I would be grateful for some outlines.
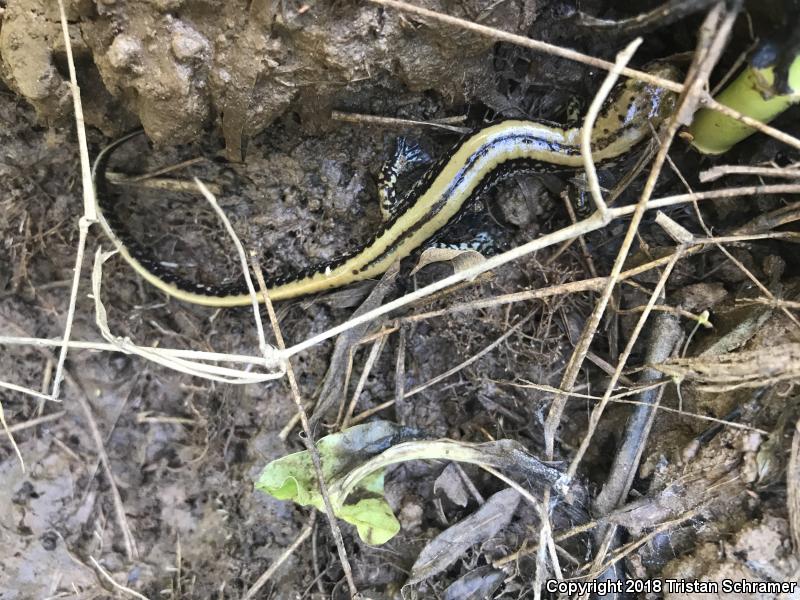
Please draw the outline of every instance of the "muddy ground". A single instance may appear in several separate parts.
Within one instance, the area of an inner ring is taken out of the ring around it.
[[[192,159],[203,159],[168,175],[187,182],[193,174],[216,186],[221,203],[246,246],[263,252],[263,265],[270,275],[337,257],[380,226],[376,177],[399,136],[411,137],[437,158],[459,138],[439,129],[336,120],[331,111],[427,121],[457,116],[467,128],[500,116],[567,120],[573,97],[588,101],[604,74],[576,63],[512,47],[397,11],[359,3],[190,2],[158,0],[137,6],[105,0],[72,2],[67,8],[92,153],[118,134],[143,125],[146,135],[121,149],[110,165],[114,174],[137,175]],[[310,523],[310,511],[254,491],[253,482],[266,462],[303,448],[298,429],[279,437],[296,412],[287,382],[237,386],[197,379],[120,352],[71,350],[60,404],[0,388],[4,417],[11,428],[44,416],[52,419],[14,431],[26,472],[4,435],[0,447],[0,599],[133,597],[110,587],[93,560],[119,583],[149,598],[240,598]],[[796,581],[800,562],[793,543],[786,468],[799,405],[792,379],[706,392],[691,384],[665,386],[662,405],[685,413],[658,411],[626,504],[614,513],[623,544],[644,539],[619,563],[632,578]],[[57,8],[51,2],[7,0],[0,8],[0,335],[57,338],[63,334],[82,207],[80,168]],[[357,414],[396,397],[398,353],[404,361],[401,389],[412,390],[481,351],[525,317],[526,323],[490,352],[457,373],[378,413],[381,418],[418,428],[426,435],[475,442],[512,438],[542,458],[544,424],[553,396],[526,383],[556,386],[597,296],[580,292],[396,324],[358,397]],[[798,300],[797,259],[792,242],[768,239],[695,253],[678,261],[659,304],[679,308],[680,355],[693,357],[710,348],[761,350],[799,342],[795,313],[752,301],[764,295],[742,266],[777,298]],[[441,485],[446,464],[430,461],[393,466],[387,474],[386,494],[403,528],[385,547],[366,546],[345,523],[341,525],[357,589],[372,598],[398,598],[417,556],[430,539],[473,512],[504,484],[476,467],[463,466],[472,488],[463,506]],[[210,309],[171,299],[148,285],[119,256],[106,263],[103,293],[111,330],[142,345],[257,355],[258,347],[251,309]],[[220,223],[198,196],[128,183],[120,211],[132,234],[191,279],[210,283],[233,280],[240,269]],[[538,515],[523,501],[506,527],[465,550],[448,568],[403,590],[407,598],[533,598]],[[617,221],[565,249],[549,248],[394,317],[454,306],[481,298],[608,274],[628,222]],[[491,232],[498,248],[513,247],[571,222],[560,196],[575,187],[569,175],[517,176],[487,195],[447,241],[463,241],[474,228]],[[610,59],[631,36],[595,33],[576,24],[571,3],[524,0],[501,2],[430,3],[431,7],[454,15]],[[257,598],[348,597],[344,574],[329,527],[318,514],[311,537],[277,569]],[[632,408],[611,404],[580,468],[572,496],[555,501],[551,520],[556,534],[598,517],[596,503]],[[581,393],[600,395],[627,339],[661,272],[649,270],[615,293],[578,381]],[[297,343],[349,318],[370,287],[357,286],[340,293],[277,305],[286,344]],[[699,188],[697,172],[715,163],[790,163],[798,152],[758,135],[719,160],[700,158],[679,141],[670,155],[690,184]],[[57,355],[51,348],[5,344],[0,352],[0,381],[49,392]],[[798,200],[784,193],[703,203],[700,213],[712,231],[724,233]],[[649,30],[635,63],[693,50],[703,12]],[[111,246],[99,229],[91,229],[71,339],[99,341],[88,279],[94,250]],[[555,460],[566,466],[583,439],[594,399],[570,398],[556,440]],[[304,399],[316,399],[334,346],[328,341],[296,357],[292,363]],[[598,544],[590,535],[576,535],[558,542],[564,576],[584,575]],[[673,241],[647,215],[628,267],[673,251]],[[392,298],[453,272],[448,264],[434,264],[412,276],[410,259],[388,293]],[[750,43],[747,20],[741,17],[713,80],[717,80]],[[624,375],[634,381],[658,337],[650,321]],[[635,163],[641,152],[601,171],[603,187],[612,188]],[[665,212],[690,231],[703,235],[694,207],[676,206]],[[580,9],[612,19],[632,14],[642,6],[610,8],[593,1]],[[349,401],[370,350],[358,349],[349,386],[336,400]],[[686,191],[671,169],[663,171],[656,196]],[[338,403],[316,423],[317,437],[334,430]],[[796,136],[798,111],[794,108],[775,125]],[[645,178],[638,176],[617,203],[635,201]],[[707,310],[714,328],[698,328],[690,317]],[[752,184],[743,175],[704,188]],[[751,9],[757,27],[777,26]],[[120,526],[121,510],[131,531],[127,545]],[[542,486],[522,480],[540,498]],[[721,426],[708,417],[737,423]]]

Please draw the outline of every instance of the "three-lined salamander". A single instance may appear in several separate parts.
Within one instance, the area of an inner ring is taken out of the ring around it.
[[[479,194],[501,178],[520,170],[547,171],[581,168],[580,127],[562,128],[534,121],[506,120],[483,128],[459,141],[447,156],[432,166],[390,210],[386,209],[387,220],[367,242],[338,258],[286,277],[266,281],[271,300],[280,300],[328,290],[380,275],[394,262],[407,256],[455,218]],[[129,237],[115,211],[116,198],[110,193],[104,170],[113,151],[136,134],[132,134],[114,142],[100,153],[93,168],[98,203],[97,210],[100,223],[120,254],[147,281],[163,291],[182,300],[204,305],[224,307],[249,304],[251,299],[243,282],[219,286],[210,286],[185,280],[162,266],[148,249]],[[672,112],[674,93],[641,81],[629,80],[618,85],[606,104],[592,131],[593,158],[598,163],[621,156],[650,135],[651,129]],[[672,66],[661,64],[647,69],[651,73],[673,80],[676,72]]]

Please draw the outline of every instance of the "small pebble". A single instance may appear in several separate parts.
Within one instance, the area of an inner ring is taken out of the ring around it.
[[[142,47],[139,41],[131,35],[123,34],[119,34],[113,41],[107,53],[107,57],[110,63],[115,69],[119,69],[129,67],[137,63],[141,60]]]
[[[195,30],[183,24],[177,23],[173,32],[171,40],[171,46],[173,54],[180,60],[185,60],[202,57],[207,51],[209,47],[209,43],[204,36]]]

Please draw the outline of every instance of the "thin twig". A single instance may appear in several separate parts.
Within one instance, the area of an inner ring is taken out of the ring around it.
[[[482,469],[486,471],[507,484],[523,496],[534,508],[539,513],[542,509],[541,502],[532,495],[529,491],[513,480],[489,465],[480,465]],[[543,523],[540,541],[540,546],[548,549],[550,553],[550,559],[553,566],[555,575],[558,580],[563,580],[563,576],[555,549],[552,533],[549,527],[549,522]],[[542,538],[547,541],[542,544]]]
[[[606,284],[586,324],[566,367],[559,387],[567,393],[572,390],[592,339],[604,312],[633,240],[650,194],[643,194],[634,213],[625,238]],[[555,395],[545,421],[544,432],[545,454],[547,460],[553,460],[555,429],[559,422],[567,399],[559,393]],[[614,71],[610,72],[608,78],[616,77],[616,75],[632,57],[630,47],[617,56]],[[549,512],[550,496],[549,489],[545,489],[540,520],[549,529]],[[542,562],[544,549],[542,544],[544,540],[540,538],[539,552],[537,554],[537,574],[545,568]],[[606,223],[610,222],[611,216],[607,210],[603,213],[597,212],[599,218]],[[605,204],[601,197],[598,206]],[[655,168],[658,163],[657,156]]]
[[[733,109],[716,101],[706,93],[701,97],[701,101],[708,108],[732,118],[793,148],[800,151],[800,139],[793,136]]]
[[[89,403],[87,393],[80,381],[71,377],[65,370],[65,377],[76,391],[77,401],[84,415],[101,464],[110,488],[116,519],[122,533],[126,556],[129,561],[138,560],[139,556],[134,536],[129,526],[124,505],[111,466],[105,447],[104,441],[93,415],[92,409]]]
[[[300,534],[291,545],[287,547],[284,551],[256,581],[247,591],[242,598],[242,600],[251,600],[259,591],[272,577],[278,569],[299,547],[310,535],[314,527],[316,516],[316,512],[312,512],[309,521]]]
[[[583,257],[587,264],[589,272],[593,277],[597,277],[597,270],[595,266],[594,261],[590,252],[584,236],[578,236],[578,240]],[[564,190],[561,195],[564,205],[570,219],[570,222],[574,224],[578,221],[573,205],[569,197],[568,191]],[[574,239],[568,241],[563,244],[553,253],[547,259],[544,264],[548,266],[552,264],[576,241]]]
[[[331,119],[337,121],[351,123],[377,125],[407,129],[410,127],[426,127],[443,129],[449,131],[460,134],[465,134],[471,132],[470,128],[451,125],[441,121],[422,121],[410,119],[404,119],[379,116],[356,113],[348,113],[340,111],[332,111],[331,115]],[[465,117],[458,117],[458,121],[463,121]]]
[[[617,56],[613,67],[605,78],[588,109],[585,118],[580,137],[581,151],[588,186],[596,208],[603,218],[607,220],[608,208],[603,198],[597,173],[592,154],[592,137],[595,123],[603,107],[604,103],[617,81],[621,72],[631,59],[642,42],[642,38],[636,38],[625,47]]]
[[[59,419],[65,415],[67,412],[62,410],[57,412],[31,419],[8,427],[6,431],[13,433],[41,425],[45,423]]]
[[[92,555],[89,558],[92,564],[102,578],[106,580],[110,584],[118,591],[131,597],[141,600],[149,600],[147,597],[134,590],[115,581],[111,576],[99,563]]]
[[[685,309],[668,305],[660,304],[653,305],[652,310],[676,315],[698,323],[704,327],[711,329],[713,326],[710,321],[709,322],[705,316],[695,314]],[[638,306],[627,309],[619,309],[616,311],[620,314],[630,314],[642,312],[645,307],[643,306]]]
[[[350,421],[350,425],[354,425],[364,420],[375,413],[395,405],[398,400],[408,398],[417,394],[462,370],[471,364],[475,362],[501,344],[522,327],[535,313],[530,313],[492,342],[475,354],[455,366],[410,390],[392,399],[361,413]]]
[[[643,215],[645,206],[667,157],[667,152],[681,124],[693,114],[701,91],[707,83],[709,74],[722,51],[738,11],[736,6],[726,12],[724,3],[718,3],[709,13],[702,27],[695,59],[689,71],[685,95],[680,99],[676,113],[670,123],[637,207],[639,215]],[[592,411],[586,433],[567,470],[567,475],[571,478],[575,476],[579,465],[589,446],[600,419],[611,395],[654,305],[659,297],[674,266],[682,255],[679,250],[665,269],[649,300],[647,307],[638,320],[620,357],[614,374],[608,383],[603,399]],[[605,556],[604,548],[610,548],[617,540],[612,527],[606,531],[607,545],[603,544],[592,562],[596,572],[604,573],[614,561],[597,568]],[[631,237],[634,222],[638,226],[635,212],[631,227],[622,246],[617,263],[627,255],[626,241]],[[560,421],[562,406],[557,421],[552,422],[549,414],[547,423],[551,426],[550,435],[554,433],[552,426]]]
[[[0,388],[7,389],[25,394],[41,400],[52,401],[53,399],[50,394],[44,394],[34,389],[9,382],[0,381]]]
[[[382,411],[395,405],[398,399],[394,398],[363,411],[351,419],[349,425],[352,426],[359,424],[370,417]]]
[[[562,376],[560,389],[568,392],[572,390],[596,330],[604,313],[625,261],[652,191],[664,157],[657,156],[639,201],[636,205],[627,231],[610,274],[578,341]],[[549,412],[545,421],[544,433],[545,451],[548,461],[553,459],[555,432],[566,404],[566,398],[558,393],[553,399]],[[628,61],[631,55],[627,55]]]
[[[212,194],[199,179],[194,178],[195,183],[221,220],[232,240],[239,256],[252,302],[257,328],[260,349],[263,356],[261,363],[268,371],[267,373],[253,373],[247,372],[243,375],[240,371],[214,365],[210,365],[165,355],[157,349],[135,345],[129,338],[115,335],[111,332],[107,320],[107,314],[102,301],[102,265],[112,253],[104,253],[98,247],[92,271],[92,289],[95,305],[95,321],[103,336],[121,351],[138,355],[168,367],[188,374],[228,383],[249,383],[274,379],[281,376],[284,369],[283,362],[276,349],[266,343],[259,315],[258,298],[253,287],[243,247],[229,221]]]
[[[783,307],[795,310],[800,310],[800,302],[780,299],[776,298],[770,298],[757,297],[753,298],[739,298],[734,302],[739,305],[758,304],[769,306],[774,308]]]
[[[221,220],[237,251],[244,277],[250,296],[259,343],[259,347],[265,359],[265,366],[269,367],[274,361],[270,358],[274,351],[273,347],[266,342],[263,327],[260,316],[258,296],[255,290],[250,273],[247,257],[243,246],[231,223],[213,195],[198,177],[193,177],[194,181],[198,188]]]
[[[75,260],[70,296],[64,330],[63,343],[60,350],[53,380],[52,399],[58,401],[71,332],[73,323],[87,236],[89,228],[97,220],[94,189],[92,180],[80,93],[80,89],[77,82],[67,21],[63,0],[58,0],[60,19],[65,47],[74,109],[80,158],[83,195],[83,214],[79,221],[79,237]]]
[[[588,450],[601,418],[631,353],[656,301],[660,296],[675,265],[681,257],[681,252],[676,252],[671,261],[667,265],[632,332],[624,349],[619,358],[617,366],[609,381],[606,385],[606,390],[602,399],[592,410],[589,419],[587,430],[573,458],[567,471],[567,476],[572,479],[576,474],[581,461]],[[598,550],[591,564],[596,566],[602,563],[608,549],[617,544],[616,527],[610,527],[599,533],[603,543],[598,543]],[[615,497],[612,501],[615,507],[620,499]],[[605,512],[611,507],[603,505]],[[654,412],[649,414],[650,418],[654,417]],[[640,452],[644,448],[639,446]]]
[[[715,238],[714,245],[743,273],[761,290],[764,295],[770,298],[774,298],[772,292],[764,285],[760,281],[740,260],[733,256],[729,250],[723,246],[721,241]],[[696,202],[693,202],[693,208],[698,221],[701,226],[709,238],[714,238],[713,234],[705,222],[699,207]],[[671,168],[675,172],[682,183],[690,193],[693,191],[691,186],[688,181],[683,175],[674,163],[670,161]],[[779,307],[782,312],[800,329],[800,321],[785,307]]]
[[[20,463],[22,473],[24,474],[26,470],[24,459],[13,435],[6,421],[4,411],[2,406],[2,402],[0,402],[0,425],[7,435],[7,438],[11,444]]]
[[[622,506],[629,493],[635,475],[638,471],[642,454],[665,389],[662,385],[649,389],[642,393],[633,413],[628,417],[622,442],[616,451],[611,469],[601,490],[594,502],[594,513],[599,516],[605,516],[615,509]],[[659,363],[665,361],[672,355],[682,336],[682,329],[678,320],[673,315],[661,314],[656,317],[650,332],[646,360],[647,364]],[[660,373],[653,368],[643,370],[639,380],[643,383],[649,383],[660,379]]]
[[[631,218],[630,223],[612,268],[607,284],[590,315],[566,367],[559,388],[567,392],[572,389],[623,266],[638,232],[638,228],[665,162],[669,148],[682,123],[687,120],[694,111],[700,91],[707,81],[708,73],[715,62],[733,20],[723,18],[723,6],[720,2],[711,10],[701,31],[699,48],[695,55],[695,61],[689,71],[685,92],[679,100],[677,110],[667,124],[663,142],[660,147]],[[567,471],[568,478],[574,477],[608,401],[641,329],[649,316],[649,307],[642,315],[625,349],[619,359],[616,371],[607,386],[604,398],[592,411],[588,430]],[[553,399],[544,427],[546,459],[553,460],[555,433],[561,421],[567,397],[557,394]],[[672,268],[682,253],[678,252],[668,266],[648,304],[653,306]],[[604,553],[601,548],[596,555],[594,564],[603,559]],[[712,34],[711,27],[719,20],[723,21]],[[611,529],[604,540],[612,544]],[[543,520],[549,518],[549,513],[543,512],[541,516]],[[711,40],[707,49],[704,45],[707,40]]]
[[[142,182],[179,170],[187,168],[196,164],[208,162],[209,158],[201,156],[182,161],[178,163],[166,166],[134,176],[126,177],[126,181],[131,183],[138,182]]]
[[[728,175],[749,175],[761,177],[772,177],[794,179],[800,179],[800,168],[774,167],[762,167],[743,165],[719,165],[700,172],[699,177],[700,182],[707,183]]]
[[[196,191],[196,184],[192,181],[180,179],[152,177],[146,179],[140,180],[141,176],[133,177],[128,177],[116,172],[110,171],[105,173],[108,182],[116,186],[134,186],[138,189],[148,189],[162,191],[192,193]],[[205,185],[212,193],[217,194],[221,193],[223,187],[217,184],[210,183]]]
[[[108,259],[111,253],[105,253],[99,247],[96,253],[91,276],[93,296],[95,307],[95,322],[103,337],[114,345],[118,351],[136,355],[176,371],[203,378],[228,383],[255,383],[278,378],[283,375],[284,362],[274,348],[267,354],[268,348],[262,348],[262,358],[259,363],[266,366],[268,372],[262,373],[235,369],[184,359],[174,355],[160,352],[158,348],[137,345],[126,336],[115,335],[109,328],[107,313],[102,301],[102,266],[104,261]]]
[[[673,413],[703,421],[706,421],[735,429],[754,432],[763,435],[769,435],[769,431],[737,422],[682,410],[669,407],[659,404],[655,409],[662,411]],[[639,386],[611,396],[610,401],[615,403],[635,405],[643,405],[640,401],[624,399],[626,396],[635,395],[647,390],[663,386],[672,381],[665,380],[646,386]],[[515,382],[491,380],[497,384],[534,389],[552,394],[559,393],[559,389],[552,386],[527,382],[521,383]],[[571,398],[595,400],[600,401],[602,397],[589,394],[584,394],[573,391],[566,395]]]
[[[751,35],[751,42],[749,46],[739,53],[736,59],[726,71],[724,75],[718,80],[710,91],[710,95],[713,97],[717,95],[737,73],[743,65],[745,65],[749,57],[759,44],[759,40],[755,38],[755,41]]]
[[[355,389],[350,403],[344,415],[341,428],[345,429],[349,427],[355,408],[369,376],[375,363],[378,359],[385,345],[387,337],[383,336],[374,341],[371,349],[363,368],[363,370]]]
[[[570,49],[504,31],[416,6],[399,0],[370,0],[370,2],[421,16],[457,27],[495,40],[507,42],[519,46],[571,60],[609,71],[614,70],[614,63],[601,59]],[[681,84],[644,72],[626,67],[620,71],[623,75],[656,85],[666,89],[680,93],[684,90]]]
[[[314,443],[314,438],[296,379],[290,361],[286,359],[286,375],[298,413],[304,434],[302,441],[310,455],[315,472],[326,515],[350,592],[352,598],[357,598],[358,594],[341,532],[337,522],[324,477],[319,451]],[[263,273],[256,257],[253,256],[254,272],[258,282],[263,301],[271,323],[277,344],[281,350],[285,350],[285,343],[264,278]]]
[[[167,357],[237,363],[252,365],[263,364],[263,357],[183,349],[159,348],[161,354]],[[0,345],[20,345],[40,347],[60,347],[64,345],[62,339],[38,338],[27,336],[0,336]],[[66,345],[71,349],[77,349],[97,351],[116,352],[120,350],[117,345],[106,342],[71,340]]]
[[[535,313],[531,312],[496,339],[478,352],[445,372],[412,389],[405,393],[404,398],[409,398],[421,392],[431,386],[449,377],[465,368],[475,362],[501,344],[520,329]]]
[[[678,517],[664,522],[659,525],[642,537],[627,544],[616,551],[609,560],[602,564],[597,568],[583,576],[585,579],[598,577],[617,562],[634,551],[659,535],[699,515],[704,506],[702,505],[684,513]]]

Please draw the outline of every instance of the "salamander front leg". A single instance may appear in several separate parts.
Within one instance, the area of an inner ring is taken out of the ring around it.
[[[581,173],[573,178],[569,183],[567,189],[567,195],[576,216],[579,220],[587,218],[591,215],[595,208],[594,201],[587,186],[585,174]]]
[[[381,213],[384,221],[390,220],[394,216],[402,198],[397,192],[398,178],[416,166],[432,163],[431,157],[416,144],[408,141],[404,138],[398,138],[395,150],[392,155],[382,166],[378,179],[378,193]]]
[[[564,111],[564,126],[568,128],[580,127],[584,119],[585,107],[584,101],[578,96],[572,95],[567,102]]]

